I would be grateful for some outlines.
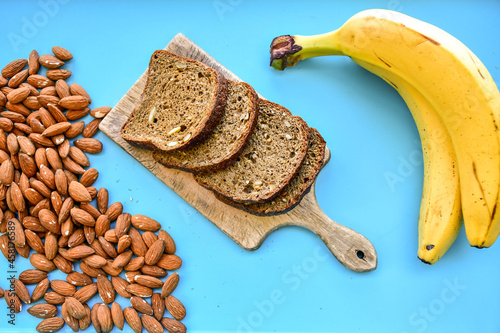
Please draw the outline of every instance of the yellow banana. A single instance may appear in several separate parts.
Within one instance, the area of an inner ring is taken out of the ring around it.
[[[460,199],[460,187],[455,154],[450,137],[441,119],[432,106],[416,89],[390,71],[382,67],[378,67],[352,57],[352,60],[362,67],[383,79],[397,90],[406,103],[411,112],[417,126],[422,144],[424,167],[424,178],[418,228],[418,257],[425,263],[433,264],[443,256],[456,239],[462,226],[462,219]]]
[[[361,12],[355,15],[337,30],[324,34],[312,36],[281,36],[274,39],[271,48],[271,64],[274,68],[283,69],[287,66],[292,66],[300,60],[312,57],[326,55],[346,55],[389,70],[420,92],[440,116],[451,138],[457,159],[460,180],[462,209],[467,237],[471,245],[479,248],[491,246],[497,238],[500,232],[500,132],[497,127],[500,122],[500,93],[489,73],[481,62],[468,48],[455,38],[437,27],[397,12],[387,10],[375,9]]]

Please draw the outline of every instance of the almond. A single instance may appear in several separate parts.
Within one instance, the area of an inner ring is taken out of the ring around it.
[[[85,126],[85,123],[82,121],[78,121],[80,122],[73,122],[71,126],[65,133],[66,138],[71,139],[75,138],[76,137],[81,134]]]
[[[83,331],[90,327],[91,323],[91,311],[88,305],[86,304],[84,304],[85,313],[85,317],[79,320],[79,329]]]
[[[41,321],[36,327],[37,332],[46,333],[54,332],[60,330],[64,326],[65,322],[61,317],[53,317],[52,318],[48,318]]]
[[[98,240],[93,240],[91,244],[90,245],[95,251],[95,253],[101,256],[106,259],[110,259],[111,258],[106,252],[103,248],[101,244]]]
[[[91,310],[91,321],[95,331],[97,332],[95,333],[101,333],[102,331],[101,326],[99,322],[98,315],[98,311],[101,304],[102,306],[102,303],[98,303],[94,304]]]
[[[111,258],[115,258],[117,257],[117,253],[115,247],[108,241],[102,236],[99,236],[98,239],[103,249]]]
[[[156,231],[160,229],[161,227],[160,223],[146,216],[137,214],[131,217],[131,222],[134,227],[140,230],[145,231]]]
[[[126,287],[126,291],[132,294],[133,295],[145,298],[146,297],[151,297],[153,293],[152,289],[148,287],[141,285],[137,283],[132,283]]]
[[[75,222],[77,222],[85,226],[95,227],[95,221],[93,217],[89,213],[84,210],[79,208],[73,207],[70,212],[71,216]],[[73,182],[71,183],[75,183],[77,182]]]
[[[106,188],[105,189],[104,187],[99,189],[96,200],[97,206],[98,209],[100,213],[105,214],[108,208],[109,194]],[[117,230],[117,236],[120,237],[119,234],[120,231]],[[117,227],[118,225],[118,220],[117,222]],[[121,232],[120,235],[122,235]]]
[[[53,86],[55,85],[54,81],[53,81],[46,77],[41,75],[35,74],[33,75],[28,76],[27,81],[30,84],[36,88],[41,89],[49,86]]]
[[[56,46],[55,45],[52,49],[52,51],[57,58],[66,61],[71,60],[73,57],[73,55],[66,49],[62,47]]]
[[[47,69],[46,75],[48,78],[55,81],[60,80],[65,80],[69,78],[72,74],[73,73],[69,70],[65,69],[49,69],[48,71]]]
[[[165,310],[165,304],[164,300],[161,296],[160,293],[154,293],[152,296],[151,301],[152,309],[153,307],[154,316],[157,320],[161,320],[163,317]]]
[[[115,291],[113,287],[111,282],[104,276],[100,275],[101,276],[97,276],[97,286],[99,294],[103,302],[107,304],[112,303],[115,299]]]
[[[167,254],[171,254],[175,253],[176,249],[176,245],[173,239],[168,232],[162,229],[160,229],[158,234],[158,238],[163,239],[165,243],[165,247],[164,252]]]
[[[48,209],[44,208],[39,211],[38,216],[40,222],[43,227],[52,232],[56,234],[60,234],[60,226],[57,220],[58,219],[54,212]]]
[[[94,297],[94,295],[98,292],[97,283],[92,283],[78,289],[73,296],[76,299],[81,303],[83,304],[87,302]]]
[[[154,288],[158,288],[162,287],[164,283],[159,279],[151,276],[145,275],[138,275],[134,277],[136,283],[137,283],[143,286],[154,289]]]
[[[102,332],[107,333],[105,332],[110,332],[113,328],[113,322],[112,320],[110,308],[106,305],[105,304],[101,304],[97,310],[97,316]]]
[[[86,316],[86,312],[84,306],[78,300],[73,297],[67,297],[65,301],[66,308],[71,316],[72,316],[77,319],[82,319]]]
[[[165,304],[166,308],[168,311],[175,319],[180,320],[184,319],[186,315],[186,311],[184,306],[178,299],[171,295],[170,295],[165,298]]]
[[[47,232],[49,233],[46,233],[45,238],[44,249],[45,249],[44,253],[48,260],[52,260],[56,257],[58,249],[58,239],[57,235],[51,232]]]
[[[136,333],[141,333],[142,331],[142,324],[139,316],[136,310],[132,307],[128,307],[123,310],[124,317],[126,321],[132,330]]]
[[[74,146],[71,146],[69,151],[69,155],[72,160],[73,158],[73,161],[81,166],[86,167],[90,166],[90,163],[87,157],[83,151],[78,148]]]
[[[57,68],[58,68],[64,65],[64,61],[61,60],[52,55],[47,54],[43,54],[45,55],[40,56],[39,61],[40,65],[50,69]]]
[[[29,88],[25,87],[21,87],[13,90],[6,96],[9,102],[14,104],[19,103],[20,103],[24,100],[29,96],[30,92]]]
[[[86,263],[89,266],[95,268],[101,268],[107,264],[107,260],[101,256],[96,254],[92,255],[82,259],[82,261]]]
[[[30,230],[26,229],[25,230],[25,235],[27,244],[35,251],[39,253],[44,254],[45,252],[44,244],[40,237],[34,232]]]
[[[45,294],[43,297],[46,302],[50,304],[56,305],[63,304],[65,300],[65,296],[61,295],[54,291],[50,291],[46,293]]]
[[[123,297],[128,298],[132,297],[132,293],[131,295],[127,290],[126,292],[126,287],[130,284],[126,280],[118,276],[112,276],[111,279],[112,284],[114,288],[119,295]]]
[[[119,238],[117,246],[117,252],[120,253],[124,252],[126,249],[130,247],[131,243],[131,239],[129,235],[123,235],[123,236]]]
[[[103,119],[94,119],[86,125],[84,129],[82,134],[84,138],[90,138],[94,136],[97,132],[99,129],[99,125],[102,120]]]
[[[75,181],[71,181],[69,185],[68,190],[69,195],[76,201],[79,202],[88,202],[92,201],[91,195],[83,184]]]
[[[48,278],[45,278],[38,283],[34,289],[31,296],[32,302],[36,302],[44,297],[50,285],[50,282]]]
[[[78,332],[79,330],[79,324],[78,319],[74,318],[70,313],[67,308],[67,306],[66,302],[61,305],[61,316],[65,322],[74,332]]]
[[[8,85],[10,87],[14,88],[19,87],[21,83],[22,83],[26,80],[29,75],[29,70],[27,69],[21,71],[16,74],[9,80]]]
[[[32,50],[29,56],[28,61],[29,73],[30,75],[38,73],[40,65],[39,62],[39,55],[37,51],[36,50]]]
[[[158,240],[158,236],[153,232],[149,231],[146,231],[142,233],[142,237],[144,242],[148,248],[148,249]]]
[[[89,153],[98,153],[102,151],[102,144],[99,140],[92,138],[81,138],[74,141],[74,145],[83,151]]]
[[[112,267],[116,269],[120,269],[126,266],[130,261],[132,257],[133,253],[133,252],[129,250],[130,251],[126,251],[120,254],[113,260]]]
[[[144,257],[140,256],[142,257],[136,257],[130,260],[130,262],[123,268],[127,271],[136,271],[140,269],[144,264]]]
[[[15,293],[10,290],[6,290],[4,293],[4,297],[7,305],[7,308],[9,308],[11,312],[18,313],[22,310],[22,306],[21,302],[19,298]]]
[[[176,255],[174,254],[163,254],[160,259],[156,264],[158,266],[164,269],[169,270],[175,270],[179,269],[182,265],[182,259]]]
[[[92,101],[89,95],[83,87],[76,83],[72,83],[70,86],[70,91],[72,95],[78,96],[82,96],[88,99],[89,103],[93,102]]]
[[[50,284],[51,288],[56,292],[61,295],[66,296],[73,296],[76,290],[76,287],[66,281],[60,280],[52,280]]]
[[[165,317],[161,319],[161,323],[165,329],[168,333],[186,333],[187,330],[184,324],[177,320],[172,318]]]
[[[134,228],[130,228],[128,233],[131,238],[132,243],[130,247],[136,256],[145,256],[148,250],[142,238],[140,233]]]
[[[70,248],[67,252],[67,254],[70,258],[75,259],[81,259],[89,256],[94,254],[95,252],[91,247],[84,245],[80,245],[73,248]]]
[[[66,278],[67,282],[75,286],[84,286],[92,284],[92,279],[87,275],[83,273],[77,272],[71,272],[73,273],[68,274]]]
[[[159,321],[153,317],[145,314],[141,314],[141,320],[144,328],[145,328],[147,332],[152,333],[161,333],[163,332],[163,328]]]
[[[13,76],[23,69],[26,65],[28,61],[25,59],[18,59],[11,62],[4,67],[1,71],[1,75],[5,78],[9,78]]]
[[[62,98],[59,102],[58,105],[67,109],[77,110],[86,108],[89,104],[89,100],[83,96],[77,96],[70,96]]]
[[[121,307],[118,303],[114,302],[113,302],[111,306],[111,314],[112,320],[115,326],[119,328],[121,330],[123,330],[124,324],[124,315]]]
[[[56,267],[52,261],[48,260],[45,256],[45,255],[37,253],[32,253],[29,259],[32,265],[33,266],[38,269],[43,271],[48,272],[52,271],[56,269]]]
[[[66,168],[65,172],[68,171],[69,171],[74,174],[82,174],[86,171],[81,167],[81,165],[76,163],[71,157],[71,147],[70,150],[70,156],[67,157],[62,159],[64,167]],[[68,176],[68,181],[77,181],[76,179],[74,180],[70,180]]]
[[[27,304],[31,304],[31,298],[28,290],[23,282],[18,279],[13,279],[14,290],[15,294],[19,297],[20,300]]]
[[[70,143],[68,139],[64,139],[63,143],[61,143],[58,147],[58,152],[61,158],[65,158],[69,156],[70,144]]]
[[[164,248],[164,243],[163,239],[157,239],[151,246],[148,250],[145,256],[145,264],[148,265],[154,265],[159,261],[163,254]]]
[[[161,292],[161,297],[164,298],[168,296],[174,291],[178,284],[179,280],[179,276],[175,271],[173,274],[168,277],[167,278],[164,283]]]
[[[33,316],[37,318],[44,319],[53,317],[57,315],[57,307],[51,304],[45,303],[39,303],[28,308],[27,312]]]
[[[132,296],[130,300],[130,302],[133,308],[138,311],[145,314],[152,315],[153,315],[153,310],[150,304],[142,298],[138,296]]]
[[[50,137],[60,134],[64,133],[66,131],[71,127],[71,123],[67,122],[60,122],[52,125],[47,128],[46,129],[42,134],[42,135]]]
[[[124,270],[121,268],[116,268],[112,266],[113,262],[113,260],[108,260],[106,265],[102,267],[102,270],[107,274],[111,276],[118,276]]]
[[[98,171],[94,168],[88,168],[90,169],[86,170],[84,174],[82,174],[82,175],[79,182],[86,187],[88,187],[92,185],[97,179],[99,175]]]
[[[104,118],[111,110],[111,107],[103,106],[105,107],[100,107],[93,109],[90,111],[90,115],[95,118],[100,119]]]
[[[35,176],[37,171],[37,167],[33,158],[27,154],[23,153],[19,153],[19,167],[20,165],[22,171],[27,177],[31,177]]]
[[[137,275],[141,275],[141,272],[139,271],[128,271],[125,273],[125,277],[128,283],[134,283],[135,281],[135,276]]]
[[[83,109],[77,110],[67,110],[65,114],[66,118],[71,121],[78,120],[84,117],[89,114],[90,110],[88,107]]]
[[[72,262],[65,258],[60,254],[59,254],[54,258],[53,262],[58,269],[63,272],[67,274],[71,273],[73,270],[73,266]]]
[[[162,268],[158,266],[154,265],[143,265],[140,270],[143,274],[148,275],[155,277],[162,277],[167,276],[167,272]]]

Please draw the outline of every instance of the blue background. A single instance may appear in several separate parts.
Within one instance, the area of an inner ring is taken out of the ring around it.
[[[439,26],[465,43],[486,65],[496,82],[500,82],[500,1],[426,1],[404,0],[362,1],[274,1],[226,0],[202,1],[88,1],[66,0],[2,1],[0,5],[0,68],[15,58],[26,58],[32,49],[48,54],[54,44],[66,47],[75,57],[64,67],[74,72],[69,82],[77,82],[90,92],[94,106],[115,105],[147,67],[152,52],[165,46],[176,33],[183,33],[267,98],[287,107],[321,132],[332,151],[332,160],[319,176],[316,189],[320,205],[331,218],[360,232],[372,241],[378,251],[379,265],[376,271],[362,274],[353,273],[338,263],[315,234],[297,227],[286,227],[272,233],[259,249],[253,252],[243,250],[102,133],[96,135],[105,145],[102,153],[90,156],[91,164],[101,172],[95,187],[108,187],[111,202],[121,201],[127,212],[149,215],[162,223],[175,239],[184,264],[179,271],[181,281],[175,294],[186,306],[188,314],[184,322],[191,332],[500,332],[499,244],[484,250],[470,249],[463,232],[446,256],[434,266],[423,265],[416,257],[417,225],[423,174],[419,136],[412,118],[403,101],[392,88],[345,57],[311,59],[281,73],[268,67],[268,48],[273,37],[283,34],[315,34],[334,30],[356,12],[370,8],[394,9]],[[5,331],[32,331],[39,320],[23,312],[17,315],[15,327],[7,324],[6,308],[0,307],[0,327]],[[386,179],[387,173],[400,174],[404,180],[391,187]],[[17,272],[30,267],[28,260],[16,260]],[[52,272],[49,277],[63,279],[65,275]],[[0,279],[0,287],[8,288],[8,280]],[[0,269],[6,269],[6,260],[0,260]],[[119,299],[122,306],[128,306],[128,299]],[[97,295],[89,304],[100,301]]]

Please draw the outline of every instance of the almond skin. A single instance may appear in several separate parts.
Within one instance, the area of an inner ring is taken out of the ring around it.
[[[50,285],[53,290],[59,294],[65,296],[73,296],[76,290],[76,287],[66,281],[60,280],[52,280]]]
[[[86,312],[84,306],[75,298],[71,297],[67,297],[65,301],[66,308],[70,315],[77,319],[82,319],[86,316]]]
[[[107,305],[103,304],[100,304],[99,308],[97,310],[97,316],[102,332],[110,332],[113,328],[113,323],[110,309]]]
[[[19,280],[23,282],[25,284],[35,284],[41,281],[47,277],[48,276],[47,272],[41,270],[35,269],[29,269],[24,271],[19,274]]]
[[[178,284],[179,280],[179,275],[175,272],[169,276],[165,281],[162,287],[161,293],[161,297],[164,298],[168,296],[174,291]]]
[[[34,289],[31,296],[32,302],[36,302],[44,297],[50,285],[50,282],[48,278],[44,278],[46,279],[41,280]]]
[[[112,303],[115,299],[115,291],[111,282],[104,276],[101,275],[97,277],[97,286],[99,294],[101,298],[104,303],[108,304]]]
[[[113,302],[111,306],[111,312],[112,320],[115,326],[119,328],[121,330],[123,330],[124,324],[124,315],[121,307],[118,303],[114,302]]]
[[[136,310],[132,307],[128,307],[123,310],[124,317],[131,329],[136,333],[141,333],[142,331],[142,324],[139,316]]]
[[[83,304],[87,302],[98,292],[97,283],[93,283],[82,287],[77,290],[73,296],[76,299],[81,303]]]
[[[152,296],[151,301],[152,309],[153,307],[154,316],[157,320],[161,320],[163,318],[165,311],[165,304],[164,300],[159,293],[154,293]]]
[[[54,332],[59,330],[63,327],[65,323],[63,319],[60,317],[51,317],[53,318],[49,318],[45,319],[36,326],[36,330],[39,332],[43,333],[47,333]]]
[[[141,314],[141,320],[144,328],[145,328],[147,332],[152,333],[161,333],[163,332],[163,328],[160,322],[153,317],[145,314]]]
[[[146,216],[137,214],[131,217],[131,222],[134,227],[140,230],[145,231],[156,231],[160,229],[161,227],[160,223]]]
[[[142,298],[138,296],[132,296],[130,300],[130,302],[133,308],[138,311],[145,314],[152,315],[154,314],[153,310],[150,304]]]
[[[91,195],[90,194],[86,188],[82,183],[74,181],[71,181],[69,184],[68,191],[69,195],[77,202],[88,202],[92,201]]]
[[[165,304],[166,308],[168,311],[175,319],[180,320],[184,319],[186,315],[186,311],[184,306],[178,299],[171,295],[170,295],[165,298]]]
[[[126,292],[126,288],[130,283],[128,282],[124,279],[119,276],[112,276],[111,279],[112,284],[117,293],[121,296],[125,298],[128,298],[132,297],[132,293],[131,295],[127,290]]]
[[[39,303],[28,308],[27,312],[33,316],[37,318],[44,319],[53,317],[57,315],[57,307],[51,304],[45,303]]]
[[[177,320],[172,318],[165,317],[161,319],[161,323],[165,329],[168,333],[186,333],[187,330],[184,324]]]
[[[59,59],[66,61],[71,60],[73,57],[73,55],[66,49],[62,47],[58,46],[54,46],[52,49],[53,54]]]

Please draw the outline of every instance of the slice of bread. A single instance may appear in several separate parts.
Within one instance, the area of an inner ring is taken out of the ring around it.
[[[158,50],[153,53],[150,63],[147,82],[140,103],[128,118],[121,131],[122,138],[134,145],[144,148],[168,151],[192,145],[202,141],[212,132],[222,115],[226,103],[227,93],[227,82],[223,75],[217,71],[197,61],[182,57],[163,50]]]
[[[324,140],[317,130],[313,128],[309,128],[309,146],[307,150],[306,156],[300,168],[298,173],[284,189],[274,198],[270,201],[264,203],[248,204],[243,204],[228,200],[221,196],[216,194],[217,198],[225,203],[237,208],[244,210],[252,214],[262,216],[268,216],[286,213],[299,204],[304,195],[308,193],[312,185],[323,165],[324,161],[325,150],[326,144]]]
[[[300,117],[294,116],[285,108],[277,104],[263,100],[259,100],[259,112],[257,125],[249,141],[242,154],[237,158],[235,162],[226,168],[215,172],[204,174],[196,174],[195,178],[199,184],[230,200],[243,203],[257,203],[269,200],[278,194],[291,180],[297,173],[305,157],[308,145],[308,126]]]
[[[216,171],[229,165],[240,155],[249,139],[257,122],[258,108],[258,98],[256,93],[251,86],[243,82],[237,83],[228,80],[228,95],[225,110],[221,119],[211,135],[207,139],[200,143],[185,149],[175,150],[166,152],[160,151],[155,151],[153,155],[154,159],[166,166],[180,169],[192,172],[205,172]]]

